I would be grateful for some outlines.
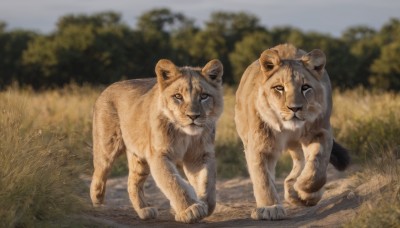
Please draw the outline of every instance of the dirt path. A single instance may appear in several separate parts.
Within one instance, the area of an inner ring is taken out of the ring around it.
[[[251,181],[247,178],[237,178],[229,180],[217,181],[217,206],[214,212],[211,216],[204,219],[199,223],[188,225],[175,222],[173,216],[170,212],[169,202],[156,186],[154,182],[150,177],[146,182],[145,187],[146,196],[150,203],[158,207],[159,211],[159,217],[155,220],[141,221],[132,208],[126,191],[127,177],[109,179],[107,184],[106,201],[106,205],[99,210],[95,210],[88,215],[89,218],[110,227],[189,227],[274,227],[337,227],[354,217],[357,208],[360,204],[362,200],[356,193],[352,191],[351,180],[348,176],[350,171],[341,174],[332,168],[330,168],[327,182],[322,200],[316,206],[310,207],[296,207],[285,204],[288,214],[288,219],[277,221],[255,221],[250,218],[251,211],[255,206],[255,202],[253,194]],[[283,200],[283,179],[278,179],[277,186]]]

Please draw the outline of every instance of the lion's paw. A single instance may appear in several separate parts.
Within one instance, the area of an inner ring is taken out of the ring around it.
[[[273,205],[271,206],[266,206],[254,209],[252,212],[251,216],[253,219],[260,220],[278,220],[286,218],[286,212],[282,205]]]
[[[291,186],[285,187],[285,192],[284,197],[287,202],[293,205],[299,205],[301,206],[305,204],[299,196],[297,192],[297,191],[294,190],[293,185]]]
[[[94,208],[100,208],[104,207],[104,204],[99,202],[93,202],[92,205]]]
[[[157,208],[153,207],[145,207],[136,211],[139,217],[144,220],[153,219],[157,217],[158,216],[158,212]]]
[[[186,223],[194,223],[199,221],[203,218],[207,216],[208,212],[208,207],[205,203],[201,202],[199,203],[197,203],[193,204],[187,208],[182,212],[178,213],[176,213],[175,218],[176,221]]]
[[[313,206],[317,204],[319,202],[322,197],[323,193],[323,189],[321,189],[318,191],[309,193],[309,192],[304,191],[300,188],[299,187],[297,183],[293,185],[293,191],[294,191],[297,197],[296,197],[299,202],[296,203],[300,203],[305,206]]]

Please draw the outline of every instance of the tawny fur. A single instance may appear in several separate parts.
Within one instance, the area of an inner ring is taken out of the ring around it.
[[[333,139],[329,120],[332,108],[331,87],[329,77],[324,68],[326,60],[323,51],[317,50],[307,53],[291,45],[284,44],[265,51],[261,54],[260,58],[249,66],[244,73],[236,94],[235,119],[238,133],[243,142],[248,168],[253,185],[254,194],[257,205],[251,216],[255,219],[263,219],[272,220],[285,218],[286,213],[278,196],[275,186],[275,167],[278,159],[283,152],[289,152],[293,160],[293,167],[284,184],[285,190],[285,199],[292,204],[315,205],[320,199],[322,195],[322,188],[326,181],[326,170],[331,154]]]
[[[128,190],[130,199],[135,210],[141,219],[149,219],[157,217],[157,209],[149,205],[146,201],[143,187],[146,179],[150,173],[158,186],[170,201],[177,221],[188,223],[197,222],[213,212],[216,204],[215,186],[216,178],[214,143],[216,122],[223,110],[223,100],[222,81],[223,67],[219,60],[211,60],[204,68],[176,67],[170,60],[160,60],[155,67],[157,78],[130,80],[115,83],[104,90],[95,103],[93,121],[93,155],[94,171],[90,191],[93,205],[97,206],[103,204],[107,177],[113,162],[117,156],[123,153],[127,154],[129,167]],[[188,181],[181,177],[176,167],[177,164],[182,165]]]

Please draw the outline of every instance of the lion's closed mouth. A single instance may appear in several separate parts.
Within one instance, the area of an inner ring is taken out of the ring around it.
[[[294,115],[292,119],[292,121],[305,121],[305,120],[300,118],[295,115]]]
[[[189,126],[194,127],[203,127],[199,124],[194,123],[196,122],[191,122],[193,123],[189,124]]]

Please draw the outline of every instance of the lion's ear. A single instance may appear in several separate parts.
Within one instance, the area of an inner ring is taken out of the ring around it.
[[[268,79],[272,74],[279,66],[281,62],[280,58],[277,51],[272,49],[266,49],[260,56],[259,61],[261,68],[261,69],[267,77]]]
[[[306,67],[313,72],[315,72],[318,79],[321,79],[322,75],[323,75],[326,62],[326,57],[324,53],[320,50],[318,49],[316,49],[302,56],[301,60]]]
[[[169,60],[165,59],[160,59],[156,65],[155,70],[157,76],[157,80],[159,84],[162,88],[172,79],[176,77],[179,71],[178,70],[174,63]]]
[[[202,68],[202,73],[209,81],[219,84],[223,83],[222,82],[223,70],[223,66],[221,62],[219,60],[215,59],[210,61]]]

